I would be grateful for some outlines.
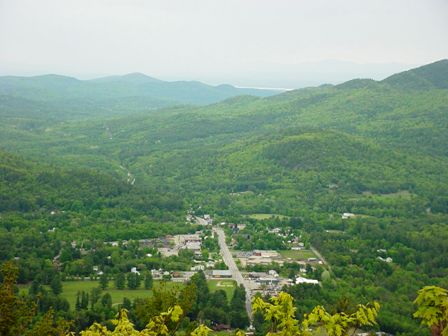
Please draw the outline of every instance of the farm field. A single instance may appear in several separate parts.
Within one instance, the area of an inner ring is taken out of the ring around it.
[[[255,213],[257,214],[252,214],[248,215],[248,217],[254,219],[259,220],[263,220],[278,217],[276,218],[282,219],[286,219],[290,218],[287,216],[276,214],[271,214],[259,213]]]
[[[279,253],[283,258],[290,258],[294,260],[301,260],[305,261],[309,258],[317,258],[317,256],[310,250],[280,250]]]

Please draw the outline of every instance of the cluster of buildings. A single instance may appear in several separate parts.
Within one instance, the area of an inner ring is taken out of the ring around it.
[[[167,241],[162,247],[158,247],[158,252],[160,252],[162,256],[167,257],[175,255],[177,256],[180,250],[185,249],[190,250],[199,255],[201,254],[201,248],[202,240],[199,232],[193,234],[178,235],[170,236],[166,236],[169,237]]]
[[[211,216],[209,214],[205,214],[202,216],[194,216],[192,212],[188,212],[186,216],[186,219],[187,223],[193,223],[205,226],[210,226],[213,224],[213,220]]]
[[[309,279],[299,276],[295,279],[289,279],[280,277],[278,273],[274,270],[270,270],[267,272],[253,272],[245,273],[245,280],[247,284],[250,289],[252,297],[256,293],[260,293],[263,295],[267,295],[274,296],[278,295],[284,286],[290,286],[294,284],[306,284],[319,285],[319,281],[314,279]]]
[[[200,253],[202,240],[199,231],[194,234],[174,235],[168,235],[163,237],[147,239],[141,239],[137,241],[140,247],[155,248],[160,252],[162,256],[168,257],[174,255],[178,255],[180,250],[185,249]],[[126,246],[128,243],[127,239],[122,241],[113,241],[105,242],[105,244],[115,247],[117,247],[121,245]]]
[[[378,248],[377,253],[381,255],[376,258],[379,260],[388,263],[392,263],[393,261],[394,260],[390,257],[385,257],[383,256],[387,255],[387,250],[383,249],[379,249]]]
[[[276,251],[272,250],[256,250],[248,252],[241,251],[236,253],[236,256],[240,261],[242,267],[258,265],[269,265],[273,263],[277,263],[278,264],[283,265],[284,261],[280,254]]]
[[[191,271],[169,271],[161,269],[152,269],[151,272],[153,279],[158,280],[169,280],[175,282],[184,283],[190,280],[190,278],[197,272]]]

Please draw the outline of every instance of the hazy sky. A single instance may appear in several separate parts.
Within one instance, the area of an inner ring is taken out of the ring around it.
[[[102,75],[141,72],[163,79],[195,79],[213,83],[229,82],[237,85],[298,86],[304,81],[338,81],[340,76],[368,76],[377,78],[398,70],[448,57],[448,0],[161,0],[0,0],[0,74],[26,75],[48,73],[66,74],[86,78]]]

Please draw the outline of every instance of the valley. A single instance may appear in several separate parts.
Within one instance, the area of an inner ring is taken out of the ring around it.
[[[382,304],[376,329],[395,335],[428,335],[412,316],[417,291],[425,285],[448,287],[448,60],[443,60],[378,81],[357,79],[338,85],[325,85],[280,93],[238,89],[225,86],[210,87],[199,83],[162,82],[140,74],[86,81],[47,75],[28,79],[0,77],[0,261],[14,260],[19,268],[17,282],[31,294],[45,297],[39,309],[43,312],[50,306],[59,305],[62,317],[74,320],[78,332],[96,321],[109,321],[119,305],[127,308],[136,326],[142,329],[151,317],[180,301],[190,320],[204,319],[216,330],[253,327],[263,330],[263,320],[251,310],[252,284],[264,295],[283,289],[296,300],[296,317],[301,318],[319,304],[332,312],[355,311],[357,303],[378,301]],[[212,272],[229,280],[227,269],[237,284],[236,289],[220,291]],[[172,284],[175,277],[181,279],[179,290],[159,289],[159,283]],[[73,279],[88,278],[85,288],[73,289]],[[139,293],[150,290],[153,280],[158,283],[151,295],[142,297]],[[102,279],[108,285],[101,291],[92,290]],[[273,285],[291,279],[287,286]],[[57,283],[64,284],[58,294]]]

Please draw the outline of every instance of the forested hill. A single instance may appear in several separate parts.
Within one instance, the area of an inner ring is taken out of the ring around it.
[[[22,230],[29,233],[37,229],[44,231],[56,228],[61,240],[85,236],[112,240],[117,239],[132,238],[136,239],[142,236],[155,237],[166,232],[176,231],[184,212],[184,202],[176,195],[168,192],[160,195],[147,188],[144,190],[138,186],[134,186],[127,180],[116,174],[109,174],[96,170],[83,168],[71,163],[71,167],[61,168],[56,165],[43,164],[21,158],[0,150],[0,224],[3,230],[0,236],[5,248],[0,249],[1,259],[17,254],[21,254],[19,240],[16,251],[12,246],[13,238],[6,245],[5,235],[9,236],[8,231],[15,231],[16,239]],[[165,228],[158,225],[161,221],[165,223]]]
[[[390,76],[383,81],[385,83],[406,89],[432,89],[436,88],[443,89],[448,89],[448,58],[434,63],[414,69]]]
[[[107,199],[112,200],[127,193],[130,188],[125,182],[113,177],[87,169],[77,168],[66,170],[51,166],[41,165],[4,152],[0,150],[0,187],[1,193],[0,211],[21,211],[25,212],[45,209],[49,212],[55,209],[68,210],[76,208],[88,208],[94,203],[101,203],[101,200]]]
[[[0,112],[6,116],[13,117],[30,117],[41,119],[51,117],[58,120],[64,120],[79,117],[110,116],[138,111],[145,112],[158,108],[177,105],[203,105],[213,103],[231,97],[242,95],[267,96],[281,92],[272,90],[237,88],[230,85],[211,86],[197,81],[179,81],[169,82],[156,79],[140,73],[133,73],[121,76],[113,76],[90,80],[80,80],[70,77],[55,75],[46,75],[31,77],[24,77],[8,76],[0,77]]]

